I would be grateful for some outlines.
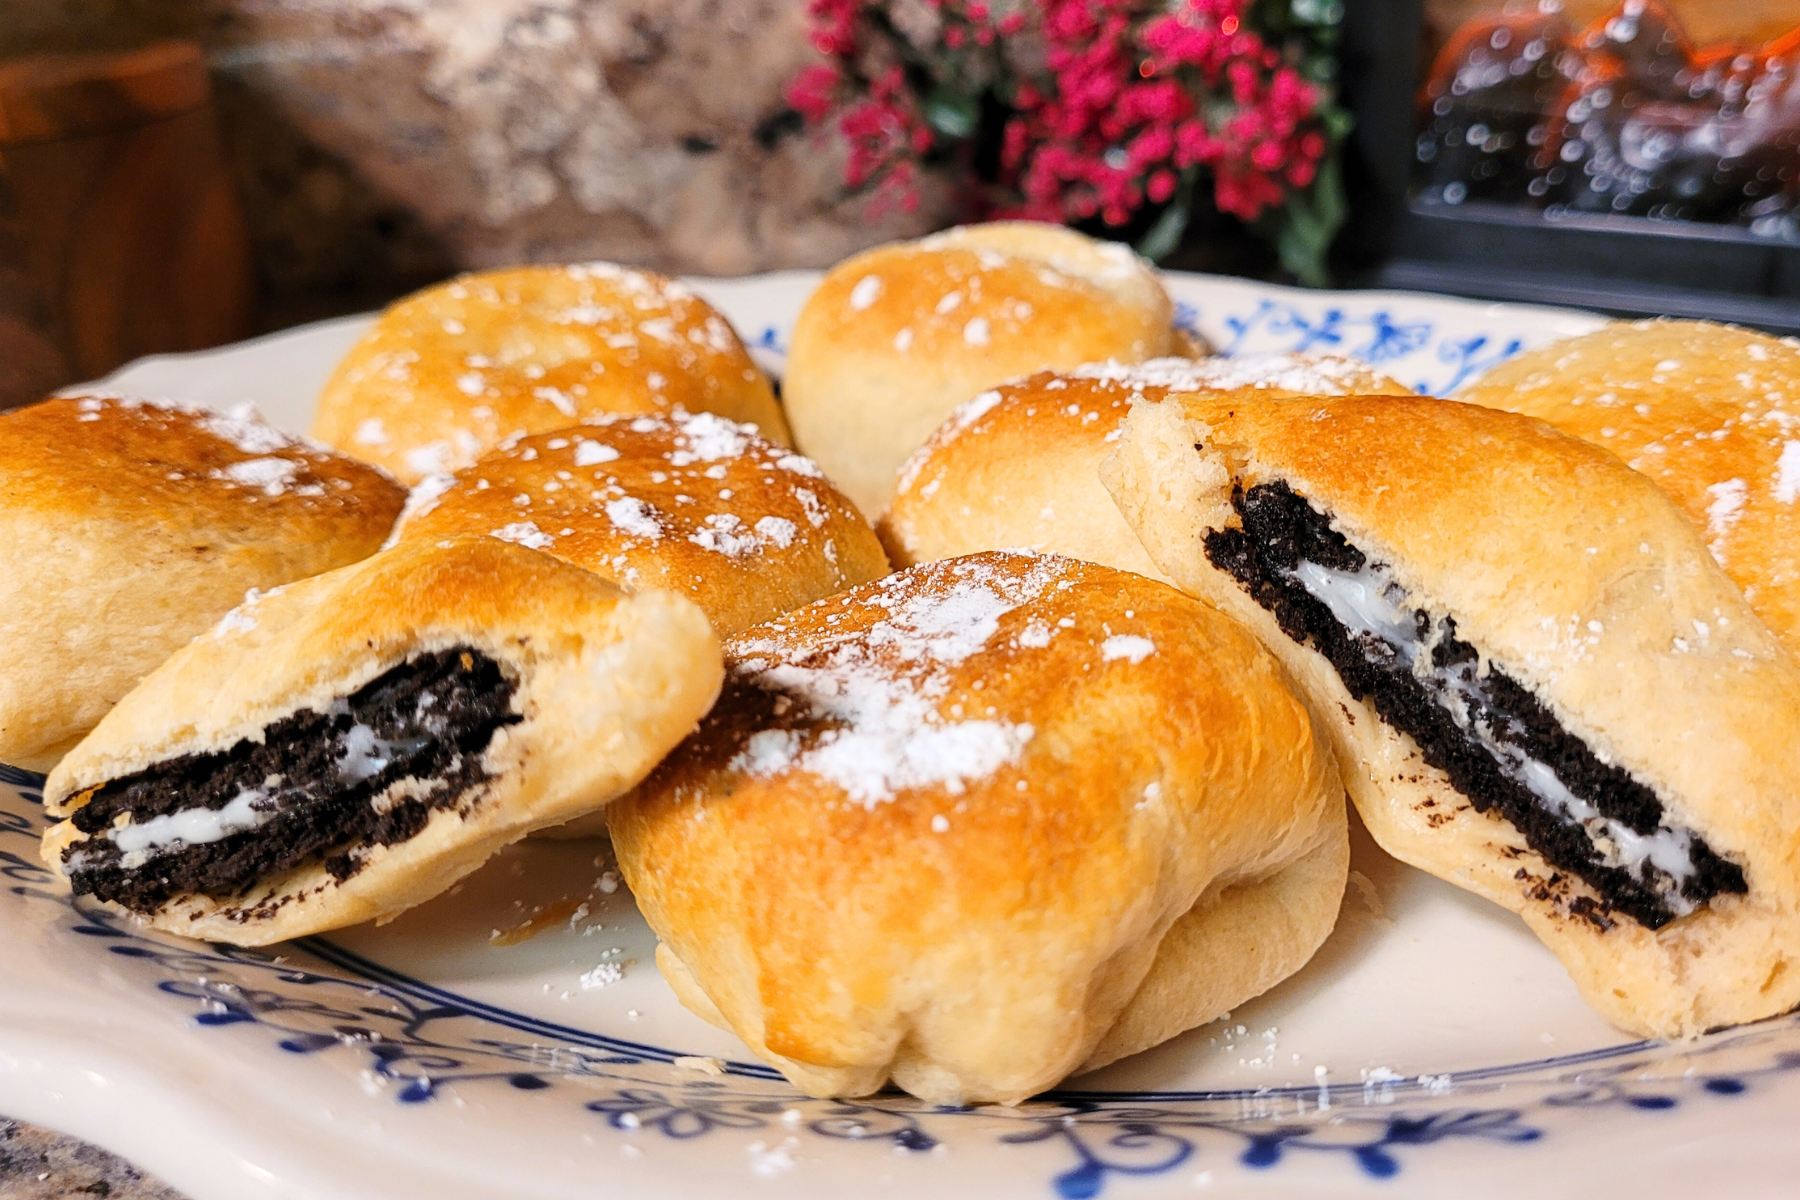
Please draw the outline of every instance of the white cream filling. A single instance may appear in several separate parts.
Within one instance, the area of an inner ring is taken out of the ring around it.
[[[1445,670],[1429,666],[1429,649],[1442,627],[1437,621],[1426,639],[1421,637],[1406,593],[1385,568],[1368,560],[1360,571],[1347,572],[1304,559],[1294,571],[1284,573],[1329,608],[1334,618],[1349,631],[1378,639],[1412,670],[1442,708],[1492,756],[1505,776],[1527,788],[1542,806],[1563,822],[1581,825],[1605,865],[1625,870],[1656,893],[1675,915],[1685,915],[1699,906],[1682,894],[1682,885],[1695,874],[1692,834],[1687,830],[1662,827],[1644,835],[1601,813],[1590,802],[1570,790],[1552,768],[1491,727],[1489,722],[1472,717],[1474,710],[1495,707],[1483,681],[1471,663]],[[1653,866],[1661,875],[1649,875]]]
[[[1385,573],[1370,563],[1357,573],[1328,568],[1309,560],[1302,560],[1292,575],[1315,598],[1325,603],[1340,624],[1356,632],[1374,635],[1390,645],[1410,665],[1422,647],[1418,638],[1413,611],[1404,605],[1405,591],[1385,578]]]
[[[255,806],[269,798],[269,792],[259,788],[241,790],[235,798],[221,809],[194,808],[162,815],[143,822],[133,822],[110,830],[107,835],[121,853],[121,866],[134,870],[157,855],[185,846],[213,843],[235,834],[260,827],[275,816],[275,807],[259,808]]]
[[[272,775],[261,788],[243,789],[226,806],[216,809],[198,807],[161,815],[142,822],[132,821],[109,830],[105,836],[120,850],[120,865],[127,870],[141,867],[156,857],[189,846],[208,844],[260,827],[276,817],[284,805],[270,802],[294,791],[290,789],[277,793],[282,777]],[[378,737],[372,727],[358,722],[347,731],[336,765],[338,777],[346,784],[360,783],[381,773],[396,760],[410,757],[434,740],[428,737],[392,741]],[[327,710],[333,714],[349,711],[346,703],[339,699]],[[372,802],[383,812],[394,802],[377,797]],[[427,693],[419,699],[421,712],[436,699]],[[70,865],[81,868],[87,856],[78,854]]]
[[[344,735],[343,748],[335,767],[340,780],[349,784],[360,783],[381,773],[396,761],[411,758],[434,741],[430,735],[398,740],[381,739],[370,726],[357,721]],[[347,702],[339,698],[327,709],[329,716],[345,715],[350,711]],[[429,692],[419,696],[416,712],[421,715],[437,701]]]
[[[358,723],[345,733],[343,751],[337,762],[337,773],[347,782],[359,782],[375,776],[388,767],[392,760],[393,744],[377,737],[371,727]]]

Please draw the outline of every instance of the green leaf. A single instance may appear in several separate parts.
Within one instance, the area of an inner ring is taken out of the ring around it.
[[[1278,256],[1283,266],[1304,286],[1325,287],[1331,282],[1325,259],[1331,244],[1347,217],[1347,205],[1336,155],[1324,159],[1312,185],[1303,191],[1293,193],[1271,223]]]
[[[1292,0],[1289,10],[1294,20],[1302,24],[1334,26],[1340,23],[1343,15],[1343,5],[1340,0]]]
[[[923,100],[922,111],[926,121],[936,132],[952,140],[965,141],[973,138],[979,125],[980,105],[977,97],[957,92],[945,87],[936,87]]]
[[[1327,136],[1334,144],[1340,141],[1351,131],[1355,124],[1354,115],[1347,110],[1333,105],[1322,110],[1321,115]]]
[[[1153,262],[1159,262],[1178,248],[1191,218],[1193,195],[1199,167],[1189,167],[1182,171],[1178,188],[1163,211],[1135,246],[1136,252]]]
[[[1316,83],[1327,85],[1334,84],[1338,77],[1338,64],[1335,56],[1328,53],[1313,53],[1306,56],[1299,62],[1299,71],[1306,78]]]

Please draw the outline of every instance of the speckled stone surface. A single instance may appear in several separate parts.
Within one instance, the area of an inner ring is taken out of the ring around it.
[[[0,1200],[64,1200],[68,1198],[106,1197],[110,1200],[183,1200],[181,1195],[111,1154],[73,1138],[5,1118],[0,1118]]]
[[[456,270],[529,260],[614,259],[669,272],[724,275],[831,263],[871,243],[919,234],[950,221],[959,201],[949,179],[926,173],[919,210],[872,213],[864,197],[845,192],[841,142],[804,131],[782,88],[815,54],[806,41],[806,0],[62,0],[0,0],[0,58],[30,52],[130,47],[164,36],[193,39],[204,47],[254,249],[266,328],[374,305]]]

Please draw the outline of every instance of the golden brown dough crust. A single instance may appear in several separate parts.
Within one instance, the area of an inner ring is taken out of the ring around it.
[[[1796,650],[1800,650],[1800,505],[1800,343],[1727,326],[1691,321],[1659,320],[1616,324],[1518,356],[1497,366],[1457,394],[1461,400],[1530,415],[1613,452],[1663,487],[1703,532],[1709,549],[1758,614]]]
[[[229,896],[177,895],[149,917],[150,925],[179,934],[252,946],[393,915],[441,892],[503,847],[533,830],[593,811],[642,778],[708,709],[723,675],[718,642],[700,611],[686,599],[659,590],[628,595],[606,580],[542,554],[483,536],[406,543],[350,567],[296,583],[246,604],[152,672],[52,773],[44,790],[47,812],[65,818],[91,799],[91,790],[174,758],[226,750],[300,710],[322,711],[390,669],[421,654],[470,647],[497,661],[513,686],[512,708],[523,720],[498,730],[481,755],[488,777],[455,806],[436,808],[416,836],[391,844],[339,848],[360,861],[354,873],[341,880],[316,859],[259,880],[246,892]],[[44,861],[62,871],[64,851],[86,838],[66,819],[44,835]],[[414,795],[418,782],[402,779],[381,796]]]
[[[768,382],[722,315],[674,280],[606,262],[563,266],[529,266],[469,274],[415,294],[390,306],[339,365],[320,396],[313,435],[344,452],[378,463],[408,484],[434,473],[459,470],[510,436],[547,431],[610,413],[710,412],[757,425],[765,437],[786,444],[787,428]]]
[[[1712,561],[1690,523],[1657,487],[1607,453],[1524,417],[1452,402],[1402,398],[1247,402],[1245,397],[1177,397],[1134,409],[1102,474],[1151,555],[1183,588],[1246,622],[1287,664],[1333,737],[1351,795],[1376,841],[1398,857],[1518,912],[1565,964],[1586,999],[1616,1024],[1640,1033],[1679,1037],[1788,1010],[1800,1001],[1800,682],[1800,670]],[[1206,533],[1237,526],[1231,488],[1283,481],[1328,515],[1337,531],[1391,570],[1416,607],[1456,620],[1456,635],[1531,691],[1569,733],[1652,789],[1671,823],[1691,830],[1743,870],[1749,893],[1725,896],[1654,931],[1606,908],[1592,888],[1551,868],[1504,818],[1477,812],[1370,703],[1355,699],[1323,655],[1286,637],[1274,618],[1205,555]]]
[[[528,437],[487,455],[452,479],[434,478],[417,490],[397,535],[402,541],[481,532],[538,549],[632,588],[665,587],[698,603],[722,637],[887,572],[887,560],[866,521],[809,460],[714,414],[604,418],[583,426]]]
[[[811,1095],[867,1095],[888,1080],[931,1102],[1021,1101],[1082,1067],[1097,1066],[1209,1019],[1299,968],[1331,929],[1345,880],[1343,796],[1333,763],[1278,666],[1243,628],[1164,584],[1055,556],[989,553],[913,568],[802,609],[729,640],[727,689],[698,731],[643,786],[609,810],[621,868],[661,942],[657,961],[687,1006],[738,1035]],[[1287,899],[1286,916],[1260,926],[1263,954],[1242,954],[1228,929],[1207,934],[1205,915],[1268,886]]]
[[[47,401],[0,417],[0,662],[0,762],[46,772],[145,674],[242,600],[249,589],[265,589],[355,561],[376,551],[400,510],[405,490],[379,470],[278,432],[247,409],[226,413],[98,393]]]
[[[1172,305],[1152,269],[1123,246],[1097,242],[1062,228],[1014,221],[954,229],[925,239],[877,247],[835,266],[805,305],[795,326],[783,381],[783,397],[798,443],[867,515],[885,508],[900,464],[957,406],[985,388],[1032,372],[1109,359],[1136,362],[1181,351],[1171,327]]]
[[[1408,388],[1352,359],[1335,356],[1274,354],[1226,358],[1164,358],[1137,364],[1097,363],[1005,383],[961,405],[902,466],[893,500],[877,527],[892,562],[901,566],[998,548],[1021,548],[1058,553],[1163,580],[1099,480],[1098,469],[1133,401],[1162,399],[1172,391],[1214,391],[1252,388],[1272,396],[1314,395],[1411,394]]]

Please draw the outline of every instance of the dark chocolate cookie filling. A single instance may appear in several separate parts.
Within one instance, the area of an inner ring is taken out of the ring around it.
[[[495,661],[470,648],[420,655],[380,676],[324,712],[304,710],[267,726],[263,742],[242,741],[222,752],[174,758],[105,785],[70,819],[90,839],[73,845],[63,856],[74,890],[142,912],[154,911],[174,896],[195,893],[223,899],[241,894],[257,881],[306,861],[322,860],[334,877],[347,878],[359,868],[358,848],[406,841],[422,830],[434,810],[456,805],[487,776],[479,760],[497,729],[523,719],[510,710],[514,689]],[[193,844],[165,837],[158,845],[127,854],[116,842],[115,818],[127,813],[141,832],[151,820],[231,811],[243,829]],[[404,778],[428,784],[422,795],[375,804],[383,791]]]
[[[1741,868],[1717,855],[1695,832],[1663,825],[1663,807],[1651,790],[1620,767],[1604,763],[1579,738],[1566,731],[1535,696],[1491,663],[1483,672],[1475,648],[1456,637],[1454,619],[1434,623],[1427,612],[1406,607],[1413,626],[1406,644],[1348,626],[1300,580],[1302,563],[1357,576],[1371,565],[1307,500],[1278,482],[1234,489],[1233,502],[1243,528],[1212,531],[1204,541],[1212,564],[1232,575],[1295,641],[1311,645],[1330,661],[1353,696],[1371,702],[1384,720],[1414,738],[1427,762],[1442,771],[1479,812],[1495,811],[1522,832],[1528,844],[1554,866],[1577,876],[1598,891],[1608,908],[1653,929],[1723,893],[1747,891]],[[1645,857],[1633,868],[1610,861],[1596,841],[1611,822],[1638,835],[1660,835],[1664,843],[1683,845],[1690,868],[1675,874]],[[1559,787],[1599,814],[1597,819],[1574,820],[1550,805],[1520,779],[1522,763],[1548,767],[1555,777],[1546,786]],[[1587,919],[1605,922],[1605,914],[1586,912]]]

